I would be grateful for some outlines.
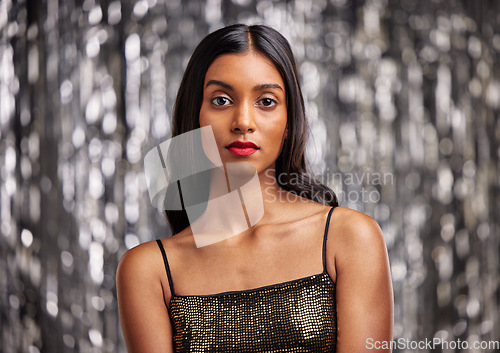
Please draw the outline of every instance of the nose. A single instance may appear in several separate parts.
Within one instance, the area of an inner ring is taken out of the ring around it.
[[[238,109],[235,109],[231,129],[232,132],[243,133],[254,132],[256,127],[255,124],[255,119],[253,105],[248,103],[239,105]]]

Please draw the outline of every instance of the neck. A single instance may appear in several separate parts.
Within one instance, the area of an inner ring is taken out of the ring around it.
[[[244,163],[227,163],[223,167],[212,170],[210,177],[209,201],[206,208],[199,218],[191,224],[191,228],[198,247],[212,244],[241,233],[253,227],[263,220],[267,221],[274,213],[276,203],[280,201],[285,191],[277,183],[274,168],[269,168],[256,175],[254,166]]]

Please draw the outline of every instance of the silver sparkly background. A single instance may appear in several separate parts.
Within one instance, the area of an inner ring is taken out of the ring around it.
[[[417,340],[434,339],[480,341],[500,340],[499,296],[500,172],[500,2],[496,0],[289,0],[215,0],[195,1],[165,0],[0,0],[0,352],[125,352],[117,314],[115,275],[118,260],[129,247],[169,234],[164,218],[149,203],[142,164],[145,152],[170,136],[170,114],[181,76],[193,48],[209,32],[232,22],[265,23],[278,29],[290,40],[298,60],[312,133],[308,153],[313,171],[338,192],[341,204],[371,214],[383,228],[390,256],[395,298],[395,339]],[[397,349],[401,352],[430,352],[426,349]],[[443,352],[474,351],[449,348]]]

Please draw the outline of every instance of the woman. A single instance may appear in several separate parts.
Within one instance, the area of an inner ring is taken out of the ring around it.
[[[196,234],[185,213],[166,212],[175,236],[143,244],[128,251],[121,260],[117,273],[118,301],[122,328],[129,352],[215,351],[220,352],[352,352],[373,351],[374,342],[389,342],[392,338],[393,300],[387,253],[380,227],[369,216],[338,206],[332,190],[307,175],[304,154],[307,126],[295,62],[288,43],[277,31],[265,26],[232,25],[208,35],[195,50],[181,82],[173,117],[173,137],[201,127],[211,127],[222,163],[226,165],[244,163],[251,165],[257,173],[263,200],[263,215],[257,223],[235,236],[203,246],[197,246]],[[232,227],[234,220],[223,212],[216,213],[212,208],[207,218]]]

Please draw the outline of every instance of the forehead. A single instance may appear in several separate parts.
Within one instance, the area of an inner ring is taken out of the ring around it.
[[[256,84],[269,83],[274,83],[278,84],[284,88],[283,80],[280,73],[271,60],[264,55],[254,51],[250,51],[245,53],[229,54],[225,54],[218,57],[212,63],[207,71],[205,78],[205,83],[212,79],[225,80],[229,80]]]

